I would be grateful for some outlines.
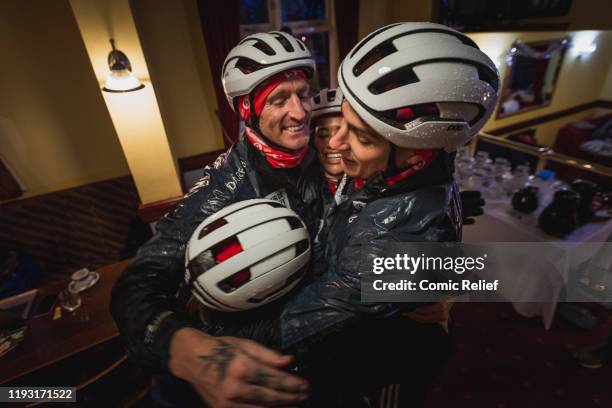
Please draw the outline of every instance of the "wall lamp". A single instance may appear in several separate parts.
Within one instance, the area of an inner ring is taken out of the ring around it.
[[[135,91],[144,88],[145,85],[140,82],[133,74],[130,62],[126,55],[120,50],[116,49],[114,39],[110,38],[112,49],[108,56],[108,64],[110,71],[107,77],[105,85],[101,90],[108,92],[113,92],[118,93]]]
[[[581,44],[577,44],[574,48],[575,52],[582,56],[587,56],[591,54],[596,51],[597,47],[594,43],[583,43]]]

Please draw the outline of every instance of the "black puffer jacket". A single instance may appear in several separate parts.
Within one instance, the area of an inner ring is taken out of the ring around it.
[[[140,249],[135,259],[122,274],[113,288],[111,303],[111,311],[130,355],[142,365],[154,371],[161,371],[166,366],[170,338],[175,331],[183,327],[201,327],[188,314],[184,304],[178,300],[176,295],[184,276],[184,254],[186,245],[196,227],[206,218],[232,203],[249,199],[266,197],[282,201],[288,201],[289,207],[302,217],[311,235],[315,234],[319,226],[321,213],[320,190],[322,183],[322,172],[311,151],[296,169],[282,169],[272,168],[261,154],[244,137],[204,170],[204,175],[197,184],[181,201],[175,211],[157,223],[155,236]]]
[[[462,218],[459,191],[453,180],[448,154],[441,152],[431,165],[391,188],[387,187],[382,174],[371,177],[362,189],[350,195],[326,215],[328,225],[321,235],[325,240],[326,271],[286,304],[281,320],[282,348],[290,350],[301,343],[308,345],[330,331],[337,331],[346,326],[353,326],[359,321],[370,317],[387,316],[406,306],[398,303],[361,303],[361,272],[371,270],[373,257],[388,256],[388,244],[396,242],[457,242],[461,240]]]
[[[316,267],[323,267],[325,271],[317,271],[315,280],[294,294],[283,307],[281,320],[267,315],[263,320],[237,325],[220,325],[211,331],[218,335],[232,335],[249,338],[265,344],[298,355],[298,360],[311,359],[313,354],[333,353],[338,343],[345,343],[346,334],[369,319],[390,316],[408,305],[399,303],[361,303],[361,280],[363,271],[371,270],[373,257],[389,256],[389,243],[402,242],[456,242],[461,240],[462,218],[458,189],[452,178],[446,154],[441,152],[431,165],[391,188],[387,188],[382,173],[370,178],[362,189],[345,197],[341,203],[330,208],[326,215],[326,225],[318,237],[325,249],[323,262],[318,262]],[[345,183],[341,183],[340,192],[351,193],[346,186],[352,185],[351,179],[345,179]]]

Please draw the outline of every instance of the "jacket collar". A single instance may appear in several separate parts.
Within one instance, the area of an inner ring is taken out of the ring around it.
[[[338,188],[344,190],[339,193],[339,197],[344,196],[352,201],[370,202],[381,197],[392,196],[415,190],[426,186],[444,184],[453,181],[452,166],[453,155],[446,152],[442,151],[437,156],[431,164],[424,169],[414,174],[391,187],[388,187],[382,172],[378,172],[368,179],[362,188],[356,192],[353,190],[354,180],[346,175]]]

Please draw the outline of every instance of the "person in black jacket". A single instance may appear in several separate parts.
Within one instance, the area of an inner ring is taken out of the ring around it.
[[[215,338],[201,331],[201,326],[188,312],[184,301],[176,295],[183,280],[185,247],[193,231],[208,216],[235,202],[253,198],[273,198],[298,213],[312,234],[317,230],[321,215],[320,189],[322,177],[320,168],[308,146],[308,128],[311,111],[308,78],[312,75],[315,65],[310,53],[301,41],[284,33],[273,32],[266,34],[256,34],[246,38],[229,53],[223,67],[223,85],[232,108],[240,113],[247,127],[240,140],[203,171],[204,175],[179,204],[175,210],[157,223],[155,235],[139,251],[136,257],[119,278],[112,291],[111,311],[130,356],[142,365],[157,373],[152,392],[153,400],[160,406],[189,406],[204,403],[214,407],[234,406],[239,407],[293,405],[306,398],[308,383],[282,369],[291,363],[291,357],[279,354],[252,341],[231,337]]]
[[[493,62],[466,36],[445,26],[429,23],[404,23],[381,28],[357,44],[340,66],[338,77],[340,87],[346,99],[342,106],[344,119],[341,127],[330,141],[331,148],[340,151],[345,175],[334,197],[336,203],[326,215],[326,226],[321,236],[325,241],[325,271],[310,284],[285,303],[280,318],[232,328],[226,325],[212,330],[218,334],[237,333],[297,356],[301,372],[306,375],[319,375],[325,367],[329,385],[349,390],[358,384],[374,386],[399,382],[408,386],[417,377],[426,386],[447,356],[450,347],[440,325],[408,325],[398,320],[408,305],[393,303],[361,303],[361,280],[375,257],[384,257],[392,243],[461,241],[462,219],[459,194],[453,179],[452,150],[465,143],[480,130],[492,112],[497,98],[498,74]],[[404,407],[416,401],[406,401],[393,390],[393,396],[384,399]],[[419,369],[431,365],[431,372],[411,372],[411,363]],[[343,361],[337,369],[331,364]]]

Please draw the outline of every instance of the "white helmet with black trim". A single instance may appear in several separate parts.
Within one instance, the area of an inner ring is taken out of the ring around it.
[[[185,256],[186,268],[185,279],[196,299],[209,308],[228,312],[252,309],[277,299],[295,287],[303,276],[310,258],[311,250],[309,234],[304,224],[298,215],[278,202],[266,199],[252,199],[235,203],[210,216],[197,227],[188,243]]]
[[[329,114],[341,114],[341,106],[344,99],[342,91],[340,88],[330,89],[324,88],[317,94],[313,96],[311,100],[312,104],[312,114],[311,119],[315,119],[318,117]]]
[[[273,31],[268,33],[259,33],[247,36],[228,53],[222,68],[222,83],[225,94],[232,109],[237,112],[237,98],[250,93],[260,84],[267,79],[281,72],[296,69],[303,69],[310,79],[315,70],[315,63],[309,50],[303,42],[289,34],[279,31]]]
[[[378,133],[397,146],[409,148],[444,148],[451,151],[470,140],[483,126],[495,108],[499,83],[498,71],[488,56],[480,50],[472,40],[462,33],[443,25],[425,22],[421,23],[398,23],[381,28],[364,38],[352,49],[339,67],[338,80],[344,96],[360,117]]]

